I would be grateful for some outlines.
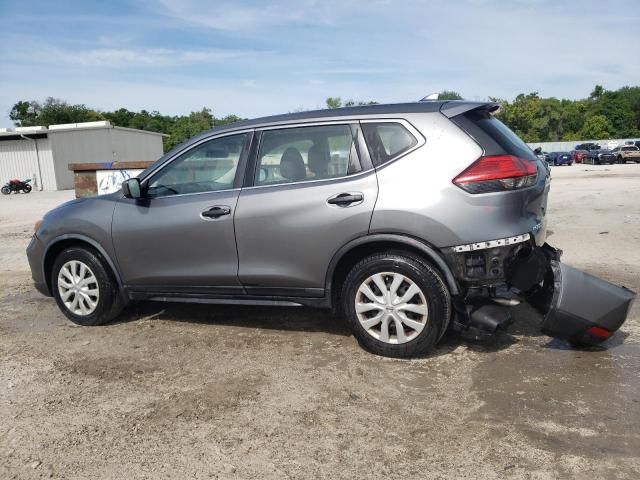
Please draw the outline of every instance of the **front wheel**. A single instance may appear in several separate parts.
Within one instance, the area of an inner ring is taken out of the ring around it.
[[[10,188],[6,185],[0,189],[2,194],[7,195],[9,195],[11,192]]]
[[[27,184],[27,185],[24,186],[22,190],[24,194],[25,193],[30,193],[32,190],[32,186]]]
[[[407,358],[424,355],[430,352],[443,335],[449,323],[451,312],[449,291],[441,276],[437,270],[423,261],[406,256],[401,253],[387,252],[367,257],[354,266],[344,282],[341,293],[341,310],[359,344],[372,353],[388,357]]]
[[[58,306],[67,317],[74,323],[85,326],[92,326],[105,324],[114,319],[120,312],[123,306],[116,282],[105,266],[100,256],[94,251],[78,247],[73,247],[62,252],[56,259],[53,267],[51,281],[52,290]]]

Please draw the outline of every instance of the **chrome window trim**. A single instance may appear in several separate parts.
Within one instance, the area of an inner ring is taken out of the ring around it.
[[[204,137],[197,142],[189,145],[155,168],[148,173],[142,178],[140,178],[140,182],[146,181],[148,179],[160,170],[166,167],[175,161],[179,157],[206,142],[229,136],[254,132],[254,128],[241,129],[243,130],[230,131],[216,134],[212,133],[210,136]],[[161,197],[153,197],[157,199]]]
[[[318,126],[339,125],[344,125],[349,127],[360,122],[357,120],[331,120],[329,121],[318,121],[281,125],[275,125],[262,128],[256,128],[254,132],[260,133],[265,131],[312,127]],[[242,188],[243,190],[283,186],[336,181],[355,178],[361,175],[375,170],[374,168],[350,174],[332,178],[303,180],[295,182],[286,182],[274,184],[262,185],[257,185],[253,184],[250,186]],[[258,167],[258,157],[263,139],[261,135],[259,144],[256,153],[256,158],[248,160],[254,162],[256,170]],[[358,140],[352,135],[352,146]],[[362,165],[359,154],[358,159]],[[253,181],[255,184],[255,177]]]
[[[264,185],[254,185],[242,188],[241,190],[247,190],[267,188],[290,186],[294,185],[309,184],[317,183],[340,182],[359,177],[365,174],[371,174],[375,172],[375,169],[370,169],[368,170],[359,172],[346,176],[324,179],[314,179],[295,182],[283,183]]]
[[[226,192],[240,191],[242,188],[235,187],[228,189],[216,190],[200,192],[189,193],[179,194],[168,195],[153,197],[146,197],[145,199],[150,201],[160,199],[171,198],[175,198],[189,196],[201,195],[208,194],[212,194]]]
[[[195,143],[190,145],[177,153],[169,159],[150,172],[143,178],[140,179],[140,183],[147,181],[154,175],[170,165],[181,156],[198,147],[204,143],[229,136],[245,134],[254,132],[253,128],[227,132],[205,137]],[[180,194],[167,195],[154,197],[145,197],[150,200],[165,198],[172,198],[222,192],[229,192],[242,189],[238,187],[232,187],[232,188],[199,192]]]

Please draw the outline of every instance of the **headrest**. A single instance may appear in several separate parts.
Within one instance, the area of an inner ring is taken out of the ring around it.
[[[282,177],[292,181],[298,181],[303,180],[306,176],[306,170],[303,159],[299,151],[293,147],[289,147],[284,152],[280,161],[280,173]]]

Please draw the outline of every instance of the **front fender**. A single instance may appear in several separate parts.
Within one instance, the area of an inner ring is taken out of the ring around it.
[[[46,279],[47,277],[46,267],[49,254],[53,251],[63,242],[76,241],[79,243],[84,243],[89,245],[97,250],[107,263],[114,275],[120,292],[124,295],[124,290],[121,276],[116,264],[101,244],[94,239],[85,235],[74,233],[69,234],[63,234],[49,240],[44,249],[43,261],[41,266],[43,278]]]

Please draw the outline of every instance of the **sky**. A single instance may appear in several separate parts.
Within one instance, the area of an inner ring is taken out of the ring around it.
[[[414,101],[444,89],[459,91],[465,98],[479,100],[495,97],[513,99],[517,94],[537,91],[540,95],[574,99],[587,97],[597,83],[610,90],[626,85],[640,85],[640,0],[431,0],[275,0],[269,1],[219,0],[59,1],[0,0],[0,126],[12,126],[7,112],[18,100],[42,100],[50,96],[101,110],[144,109],[174,115],[209,107],[217,117],[229,114],[251,117],[322,107],[328,96],[385,102]]]

